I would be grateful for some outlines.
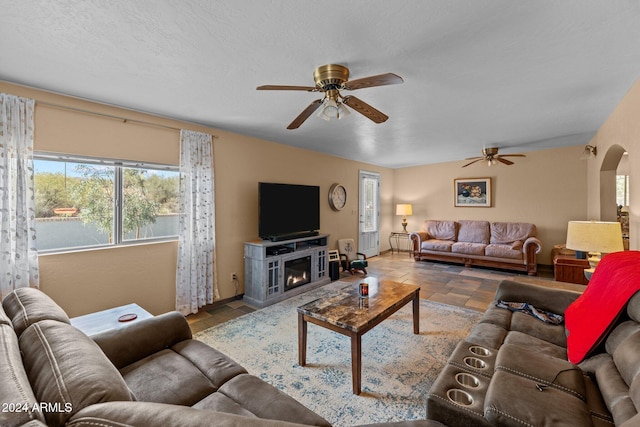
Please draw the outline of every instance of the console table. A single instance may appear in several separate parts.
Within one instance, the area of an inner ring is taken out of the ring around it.
[[[266,240],[258,240],[244,243],[245,275],[245,284],[244,299],[247,303],[259,307],[264,307],[326,284],[330,282],[328,263],[328,234],[274,242]]]

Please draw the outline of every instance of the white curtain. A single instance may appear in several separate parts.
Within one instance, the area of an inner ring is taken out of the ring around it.
[[[35,207],[33,158],[34,104],[33,100],[0,93],[0,212],[1,216],[0,235],[0,293],[2,298],[15,289],[22,287],[39,287],[39,273],[35,229]]]
[[[214,191],[212,141],[211,135],[181,129],[180,140],[180,210],[176,297],[176,309],[183,314],[197,313],[199,308],[220,298],[214,274],[215,260],[215,240]]]

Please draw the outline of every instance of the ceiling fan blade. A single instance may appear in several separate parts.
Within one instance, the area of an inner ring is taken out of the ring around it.
[[[347,105],[368,118],[378,124],[386,121],[389,117],[383,113],[356,97],[352,96],[347,96],[343,98],[343,103]]]
[[[485,158],[483,157],[473,157],[469,158],[464,159],[466,160],[481,160]]]
[[[526,155],[522,154],[507,154],[503,155],[499,155],[498,157],[526,157]]]
[[[401,77],[395,74],[391,73],[385,73],[387,74],[382,74],[349,81],[344,84],[344,89],[350,90],[354,90],[363,88],[387,85],[398,84],[405,82]]]
[[[506,159],[502,158],[502,156],[498,157],[494,157],[496,160],[504,164],[508,165],[512,165],[515,163],[511,161]]]
[[[323,101],[322,98],[314,101],[308,106],[290,123],[287,129],[291,130],[296,129],[312,114],[319,108]]]
[[[272,85],[265,85],[255,88],[258,90],[290,90],[299,91],[316,92],[320,90],[317,87],[305,86],[292,86]]]
[[[463,168],[475,163],[484,159],[481,158],[478,158],[474,160],[473,161],[466,164],[462,166]]]

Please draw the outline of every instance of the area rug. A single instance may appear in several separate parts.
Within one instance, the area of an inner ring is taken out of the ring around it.
[[[352,391],[350,338],[312,324],[308,324],[307,353],[307,366],[298,366],[297,331],[297,307],[315,299],[329,295],[354,284],[338,281],[197,333],[193,337],[223,352],[247,369],[249,373],[257,376],[294,398],[338,427],[379,422],[424,419],[426,415],[426,396],[430,387],[458,342],[465,337],[481,316],[479,312],[423,300],[420,307],[420,335],[413,335],[411,303],[362,336],[362,395],[354,395]]]

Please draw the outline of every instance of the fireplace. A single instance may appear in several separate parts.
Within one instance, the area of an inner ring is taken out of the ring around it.
[[[285,281],[284,292],[311,282],[311,256],[307,256],[301,258],[285,261],[284,277]]]

